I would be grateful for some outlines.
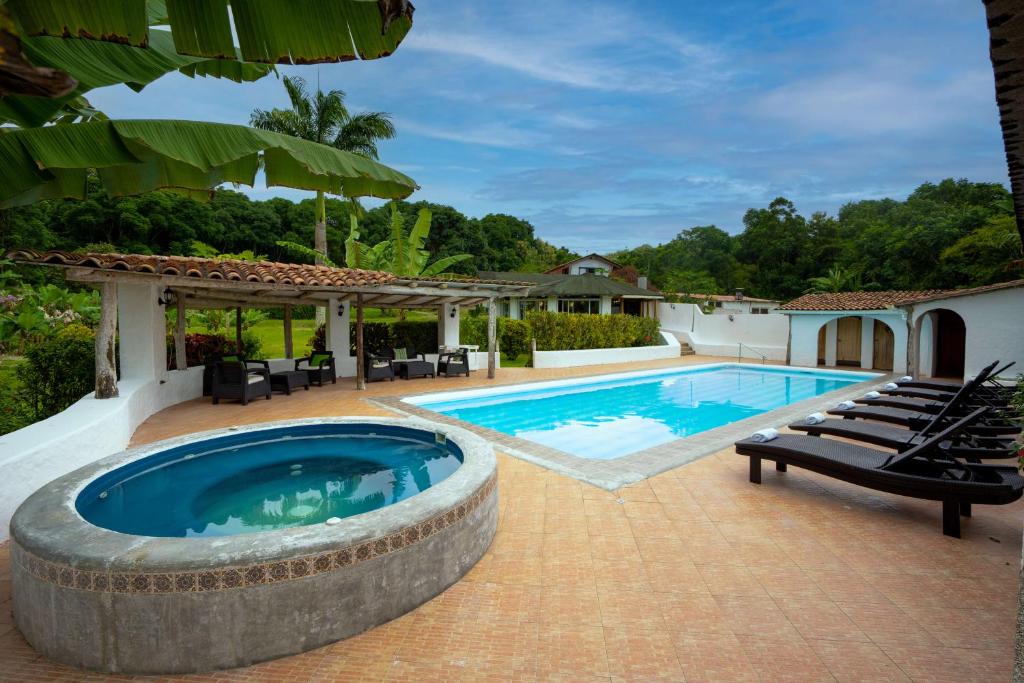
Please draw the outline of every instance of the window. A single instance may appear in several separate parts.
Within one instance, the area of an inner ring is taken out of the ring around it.
[[[715,302],[714,303],[714,307],[717,308],[722,308],[722,302],[718,301],[717,301]]]
[[[558,311],[564,313],[577,313],[598,314],[600,311],[600,299],[558,299]]]
[[[531,311],[546,310],[547,303],[545,300],[533,299],[525,299],[520,302],[520,308],[521,316],[525,319],[526,314]]]
[[[751,309],[752,314],[767,314],[769,313],[769,309],[765,307],[759,307],[755,308]]]

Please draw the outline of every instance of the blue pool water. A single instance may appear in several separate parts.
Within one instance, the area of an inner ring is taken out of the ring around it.
[[[500,390],[462,399],[450,395],[437,401],[427,397],[411,400],[420,407],[589,459],[611,459],[721,426],[869,379],[875,375],[858,376],[849,374],[742,366],[737,365],[665,372],[647,376],[585,380],[566,386]]]
[[[80,515],[92,524],[123,533],[165,537],[201,537],[229,535],[320,523],[332,517],[342,518],[382,508],[426,490],[451,475],[462,464],[462,453],[450,442],[438,444],[433,433],[406,428],[377,425],[318,424],[240,433],[201,441],[163,451],[115,469],[90,483],[80,494],[75,504]]]

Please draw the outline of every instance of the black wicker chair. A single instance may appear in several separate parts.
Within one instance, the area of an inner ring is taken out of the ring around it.
[[[310,384],[321,386],[328,380],[333,384],[337,382],[336,365],[332,351],[313,352],[310,356],[295,359],[295,371],[304,370],[309,374]]]
[[[240,400],[244,406],[253,398],[265,397],[267,401],[271,399],[271,387],[269,373],[269,365],[264,361],[248,361],[248,363],[260,362],[265,366],[258,369],[249,368],[246,361],[235,360],[231,361],[216,361],[213,367],[212,389],[212,398],[213,404],[218,404],[221,398]]]
[[[468,354],[468,349],[460,348],[456,350],[444,352],[439,356],[437,370],[439,377],[442,373],[447,377],[465,374],[468,378],[470,374]]]
[[[367,354],[365,358],[364,367],[364,375],[367,382],[387,380],[394,381],[395,377],[395,372],[392,358],[388,355]]]

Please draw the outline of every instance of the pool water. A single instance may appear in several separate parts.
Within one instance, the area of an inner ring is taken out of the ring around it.
[[[735,365],[593,380],[559,382],[554,386],[473,392],[473,396],[460,399],[454,393],[435,399],[429,396],[409,400],[421,407],[588,459],[612,459],[721,426],[848,386],[877,376]]]
[[[424,491],[450,476],[462,463],[462,455],[451,443],[436,443],[434,434],[417,430],[376,427],[374,434],[353,432],[333,425],[313,425],[251,432],[199,442],[161,452],[112,471],[86,486],[75,504],[80,514],[92,524],[123,533],[165,537],[198,537],[221,536],[321,523],[332,517],[344,518],[385,507]]]

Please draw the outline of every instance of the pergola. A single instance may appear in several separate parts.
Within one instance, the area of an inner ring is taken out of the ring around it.
[[[423,278],[401,277],[382,272],[314,265],[171,256],[22,251],[11,252],[8,257],[20,263],[62,267],[68,281],[98,285],[102,295],[101,317],[96,333],[96,397],[105,399],[117,395],[114,346],[118,327],[118,285],[146,285],[158,294],[150,305],[172,306],[176,313],[174,329],[177,369],[186,370],[185,345],[186,309],[234,308],[240,313],[236,317],[236,341],[241,348],[241,309],[248,307],[282,307],[286,358],[293,358],[292,307],[300,305],[327,306],[329,327],[343,320],[344,330],[333,337],[346,340],[344,354],[348,356],[348,306],[355,309],[356,387],[364,389],[363,308],[368,307],[411,309],[439,308],[439,328],[448,324],[449,317],[457,323],[458,307],[486,304],[488,311],[488,378],[496,376],[496,297],[521,296],[530,285],[505,281],[435,277]],[[442,313],[455,310],[450,317]]]

